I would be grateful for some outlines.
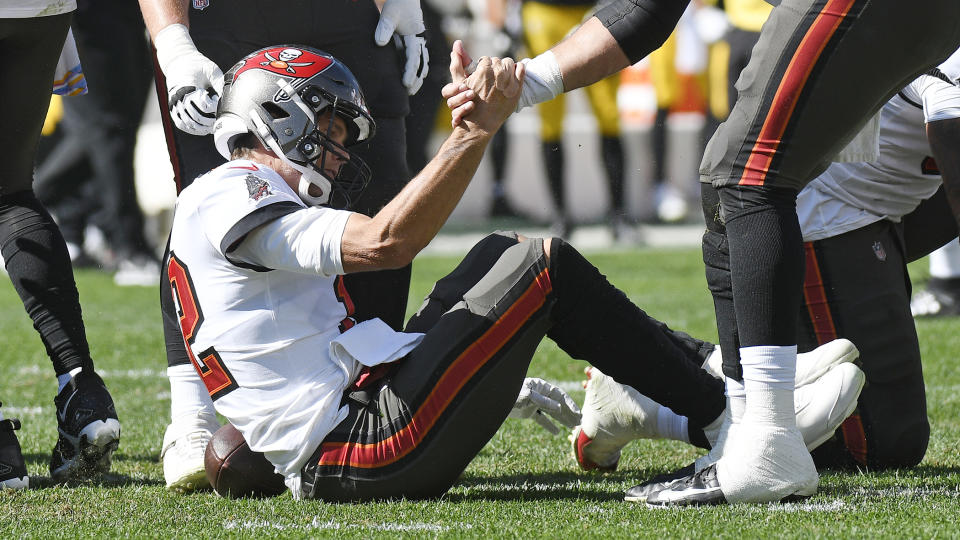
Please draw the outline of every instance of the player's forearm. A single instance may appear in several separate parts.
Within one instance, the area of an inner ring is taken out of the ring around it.
[[[552,50],[563,77],[563,90],[568,91],[592,84],[630,65],[629,61],[615,39],[596,17],[592,17],[575,32],[551,49]]]
[[[155,38],[158,32],[171,24],[182,24],[189,27],[189,18],[188,14],[189,4],[189,0],[139,0],[141,11],[143,15],[146,26],[151,38]]]
[[[393,268],[405,266],[434,238],[460,200],[476,171],[492,134],[474,127],[461,127],[456,128],[424,169],[405,186],[403,190],[369,221],[352,220],[348,222],[341,249],[344,269],[347,273],[381,268]]]
[[[927,124],[927,135],[937,166],[940,171],[945,192],[955,220],[960,224],[960,119],[949,119],[931,122]]]

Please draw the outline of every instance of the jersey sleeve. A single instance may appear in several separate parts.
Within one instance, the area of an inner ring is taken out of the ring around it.
[[[344,274],[340,247],[343,232],[351,212],[342,210],[313,207],[287,214],[261,226],[248,234],[229,256],[234,264],[250,264],[259,270],[271,269],[330,276]]]
[[[196,212],[204,234],[217,251],[236,264],[230,257],[231,253],[249,233],[264,224],[305,208],[303,203],[278,175],[272,171],[252,164],[248,167],[242,162],[232,167],[226,165],[214,171],[215,175],[207,181],[209,187],[197,205]]]
[[[922,106],[926,123],[942,120],[960,118],[960,87],[950,82],[948,78],[937,76],[933,74],[924,74],[917,78],[901,92],[902,97]]]
[[[612,0],[597,11],[596,16],[612,35],[631,63],[636,63],[661,46],[673,30],[688,5],[689,0]]]

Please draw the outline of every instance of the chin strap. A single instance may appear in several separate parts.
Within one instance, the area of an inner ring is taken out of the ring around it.
[[[305,203],[311,206],[318,206],[326,204],[329,200],[332,189],[332,183],[320,173],[308,167],[301,166],[291,161],[284,153],[266,125],[255,112],[251,111],[249,117],[257,128],[259,137],[277,157],[301,173],[301,177],[298,184],[298,194]],[[309,188],[314,185],[321,190],[321,195],[313,196],[309,194]]]
[[[329,201],[331,186],[330,182],[320,174],[313,171],[300,171],[303,173],[299,181],[298,190],[298,194],[304,202],[311,206],[319,206],[325,204]],[[308,193],[311,186],[317,186],[323,193],[319,196],[313,196]],[[313,174],[309,174],[315,179],[308,179],[308,172]],[[299,170],[301,168],[291,164]]]

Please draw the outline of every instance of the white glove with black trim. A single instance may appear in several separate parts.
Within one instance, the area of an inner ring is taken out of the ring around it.
[[[382,8],[379,21],[375,33],[375,40],[378,45],[383,46],[389,42],[395,32],[403,36],[422,34],[425,30],[420,2],[419,0],[386,0]]]
[[[580,424],[581,418],[581,410],[570,396],[558,387],[540,378],[526,378],[513,408],[509,415],[510,418],[533,419],[545,429],[553,434],[557,434],[561,431],[548,417],[552,417],[568,428],[572,428]]]
[[[414,95],[419,91],[428,72],[429,53],[423,35],[405,35],[395,34],[393,39],[396,46],[404,56],[405,60],[402,82],[407,89],[409,95]]]
[[[386,45],[392,38],[405,57],[405,63],[402,81],[407,90],[409,95],[414,95],[420,88],[427,74],[429,57],[423,35],[425,31],[421,7],[419,0],[386,0],[382,8],[379,21],[375,33],[375,42],[380,46]]]
[[[154,40],[159,65],[166,79],[168,94],[168,103],[173,123],[178,129],[193,135],[211,135],[216,118],[217,107],[223,88],[223,73],[216,64],[198,51],[185,26],[181,24],[173,24],[161,29]]]

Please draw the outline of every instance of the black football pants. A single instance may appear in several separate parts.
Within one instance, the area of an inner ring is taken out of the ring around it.
[[[632,386],[701,426],[717,418],[724,409],[723,384],[700,369],[702,361],[695,347],[681,348],[664,326],[636,307],[571,246],[553,238],[549,265],[540,239],[519,241],[512,235],[494,233],[476,245],[453,272],[438,282],[416,315],[407,323],[406,331],[426,333],[424,340],[387,375],[363,391],[347,394],[348,416],[327,437],[302,470],[302,496],[330,501],[365,500],[396,497],[419,498],[442,495],[501,426],[514,404],[535,349],[545,335],[571,356],[588,361],[619,381]]]

